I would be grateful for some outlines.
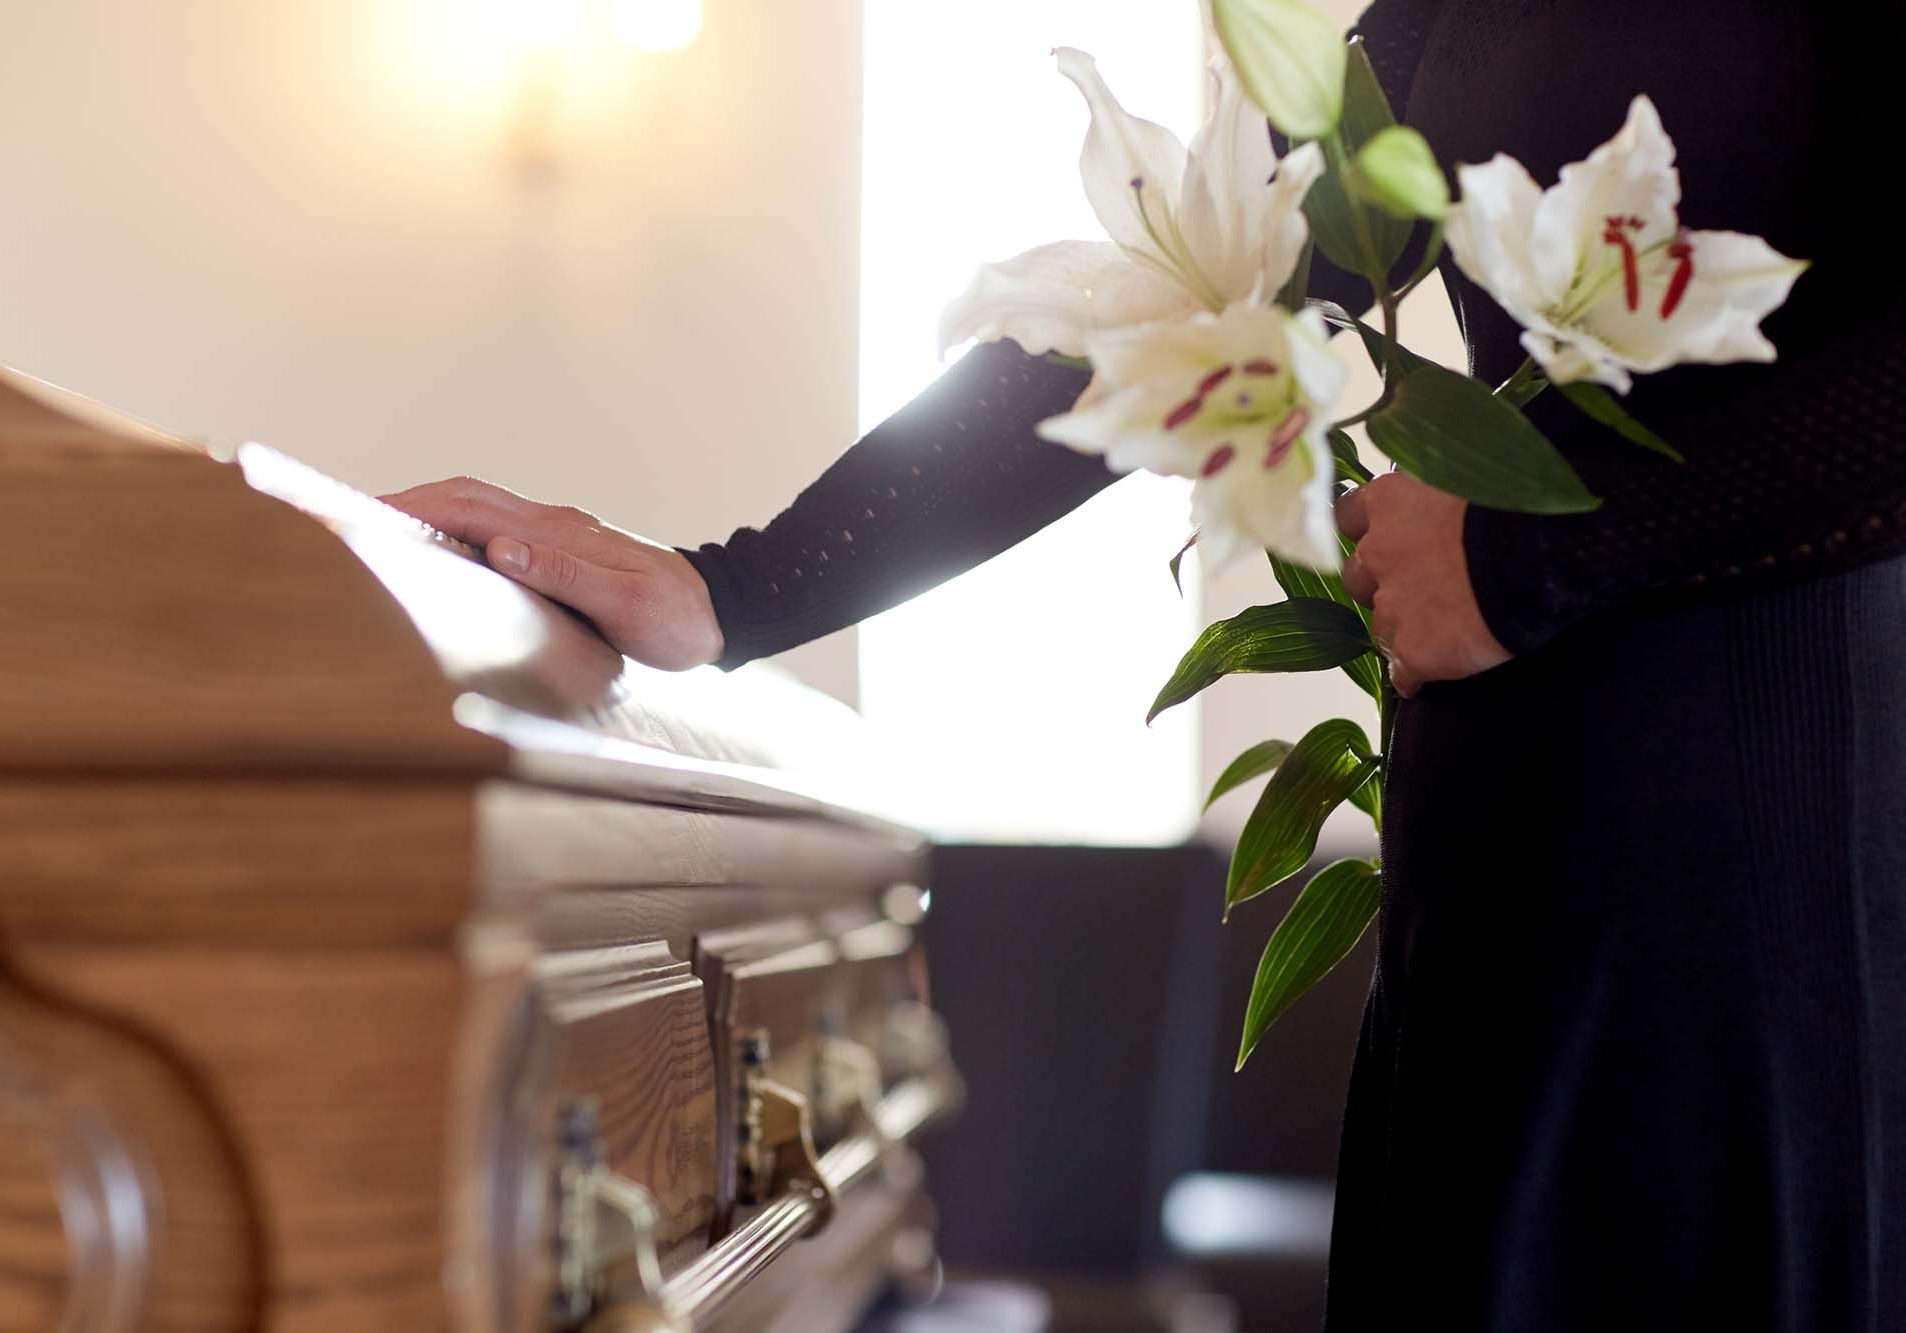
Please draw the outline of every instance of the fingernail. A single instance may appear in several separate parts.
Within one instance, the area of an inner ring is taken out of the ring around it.
[[[529,550],[522,542],[507,538],[498,538],[491,542],[488,549],[489,559],[493,565],[513,574],[526,573],[529,563]]]

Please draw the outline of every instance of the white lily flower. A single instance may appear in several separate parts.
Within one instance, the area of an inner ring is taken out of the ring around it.
[[[1121,472],[1139,469],[1194,478],[1192,509],[1201,557],[1214,567],[1255,546],[1316,568],[1335,570],[1340,554],[1332,511],[1334,463],[1326,435],[1348,372],[1330,348],[1322,316],[1312,309],[1296,314],[1252,298],[1223,310],[1090,334],[1085,343],[1101,390],[1071,411],[1040,423],[1038,434],[1081,451],[1103,453],[1109,466]]]
[[[1249,101],[1229,67],[1214,68],[1214,113],[1187,150],[1169,129],[1126,113],[1103,82],[1089,54],[1063,47],[1056,52],[1059,70],[1080,88],[1092,115],[1079,162],[1087,196],[1110,241],[1064,241],[1035,248],[1011,260],[981,267],[966,292],[946,309],[939,328],[942,351],[966,340],[1011,338],[1030,354],[1085,355],[1088,337],[1098,331],[1223,308],[1257,290],[1277,292],[1295,270],[1308,234],[1300,205],[1325,165],[1316,144],[1304,145],[1279,162],[1270,146],[1263,114]]]
[[[1634,98],[1623,130],[1581,162],[1562,167],[1559,183],[1543,192],[1520,163],[1505,155],[1457,171],[1463,197],[1447,218],[1446,240],[1459,266],[1525,328],[1521,344],[1556,384],[1589,378],[1626,393],[1632,372],[1647,373],[1685,362],[1773,361],[1777,351],[1757,326],[1782,303],[1806,263],[1785,257],[1760,238],[1735,232],[1686,230],[1679,223],[1680,182],[1673,149],[1651,100]]]

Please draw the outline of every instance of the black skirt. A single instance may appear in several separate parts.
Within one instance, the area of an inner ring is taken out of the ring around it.
[[[1387,791],[1380,946],[1345,1117],[1329,1296],[1331,1333],[1417,1325],[1482,1330],[1774,1329],[1810,1333],[1906,1329],[1906,561],[1894,560],[1827,579],[1598,621],[1484,677],[1431,687],[1401,709]]]

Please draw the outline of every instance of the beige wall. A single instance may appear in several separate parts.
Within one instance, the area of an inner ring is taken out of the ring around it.
[[[708,0],[701,39],[680,53],[636,54],[608,33],[606,0],[582,46],[597,56],[567,69],[538,121],[529,67],[499,61],[481,0],[0,0],[0,360],[221,446],[259,437],[372,491],[461,470],[588,508],[666,541],[699,542],[769,516],[851,439],[856,419],[860,0]],[[821,684],[851,690],[852,644],[833,643],[802,659]],[[523,161],[523,135],[540,124],[541,168]]]

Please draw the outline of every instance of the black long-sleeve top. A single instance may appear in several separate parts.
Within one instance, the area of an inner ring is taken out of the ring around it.
[[[1505,647],[1523,654],[1595,613],[1644,600],[1703,595],[1717,586],[1820,575],[1906,551],[1906,302],[1882,178],[1893,163],[1873,147],[1874,90],[1897,78],[1906,47],[1897,5],[1853,12],[1788,0],[1688,0],[1675,6],[1631,0],[1375,0],[1359,29],[1398,115],[1422,129],[1443,160],[1480,162],[1498,150],[1517,156],[1544,184],[1619,129],[1632,95],[1649,93],[1678,147],[1686,225],[1753,232],[1814,266],[1764,328],[1780,349],[1776,364],[1681,367],[1638,379],[1627,406],[1686,455],[1680,466],[1619,440],[1549,393],[1529,410],[1605,503],[1590,514],[1538,518],[1471,506],[1464,535],[1471,576],[1483,615]],[[706,580],[727,642],[725,666],[780,651],[863,619],[999,553],[1065,513],[1113,479],[1099,460],[1037,439],[1035,423],[1068,409],[1088,377],[1000,344],[979,347],[845,454],[771,523],[686,553]],[[1497,383],[1521,360],[1515,327],[1490,298],[1445,264],[1476,374]],[[1504,80],[1538,89],[1545,115],[1511,124],[1468,109],[1485,83],[1499,105]],[[1313,290],[1352,303],[1362,284],[1319,265]]]

